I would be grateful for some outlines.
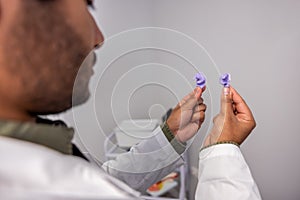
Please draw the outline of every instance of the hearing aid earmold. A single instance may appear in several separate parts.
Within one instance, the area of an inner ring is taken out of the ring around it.
[[[231,75],[228,73],[226,73],[220,76],[220,84],[223,85],[223,86],[228,88],[229,86],[230,88]]]
[[[195,78],[197,86],[201,88],[202,90],[206,85],[206,78],[203,73],[200,72],[196,74]]]

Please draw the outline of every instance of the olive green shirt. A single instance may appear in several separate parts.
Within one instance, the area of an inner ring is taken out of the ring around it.
[[[74,128],[69,128],[62,124],[57,126],[54,122],[53,125],[47,124],[25,122],[5,121],[0,121],[0,136],[5,136],[26,141],[42,145],[58,151],[65,154],[72,154],[72,141],[74,134]]]
[[[61,121],[51,121],[46,119],[38,118],[36,123],[27,122],[5,121],[0,121],[0,136],[4,136],[22,140],[42,145],[50,148],[65,154],[73,154],[73,150],[72,141],[74,134],[74,128],[69,128]],[[185,150],[187,144],[183,144],[176,140],[174,136],[169,129],[165,122],[162,126],[162,129],[166,137],[178,154],[182,154]]]

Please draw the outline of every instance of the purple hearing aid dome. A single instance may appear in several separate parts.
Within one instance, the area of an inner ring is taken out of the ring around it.
[[[230,87],[230,85],[231,77],[229,73],[224,73],[226,74],[221,75],[220,80],[220,84],[221,84],[225,87]]]
[[[201,88],[202,89],[205,87],[206,83],[206,78],[203,73],[200,72],[196,74],[195,78],[197,86]]]

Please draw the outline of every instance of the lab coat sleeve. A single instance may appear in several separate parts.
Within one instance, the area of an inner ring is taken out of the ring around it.
[[[129,152],[119,155],[115,160],[111,160],[104,163],[102,167],[106,172],[124,182],[134,189],[143,193],[147,190],[147,188],[167,175],[178,167],[184,163],[182,157],[178,154],[170,143],[165,136],[160,127],[159,127],[154,130],[152,137],[139,143],[131,148]]]
[[[240,150],[237,146],[230,144],[220,144],[208,148],[201,151],[199,155],[199,167],[198,182],[195,199],[198,200],[217,200],[222,199],[227,200],[260,200],[261,198],[258,188],[252,176],[249,168],[242,155]]]

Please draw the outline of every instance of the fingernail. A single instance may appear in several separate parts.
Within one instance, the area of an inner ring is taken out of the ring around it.
[[[225,96],[228,96],[230,92],[230,89],[228,87],[224,87],[223,92]]]

